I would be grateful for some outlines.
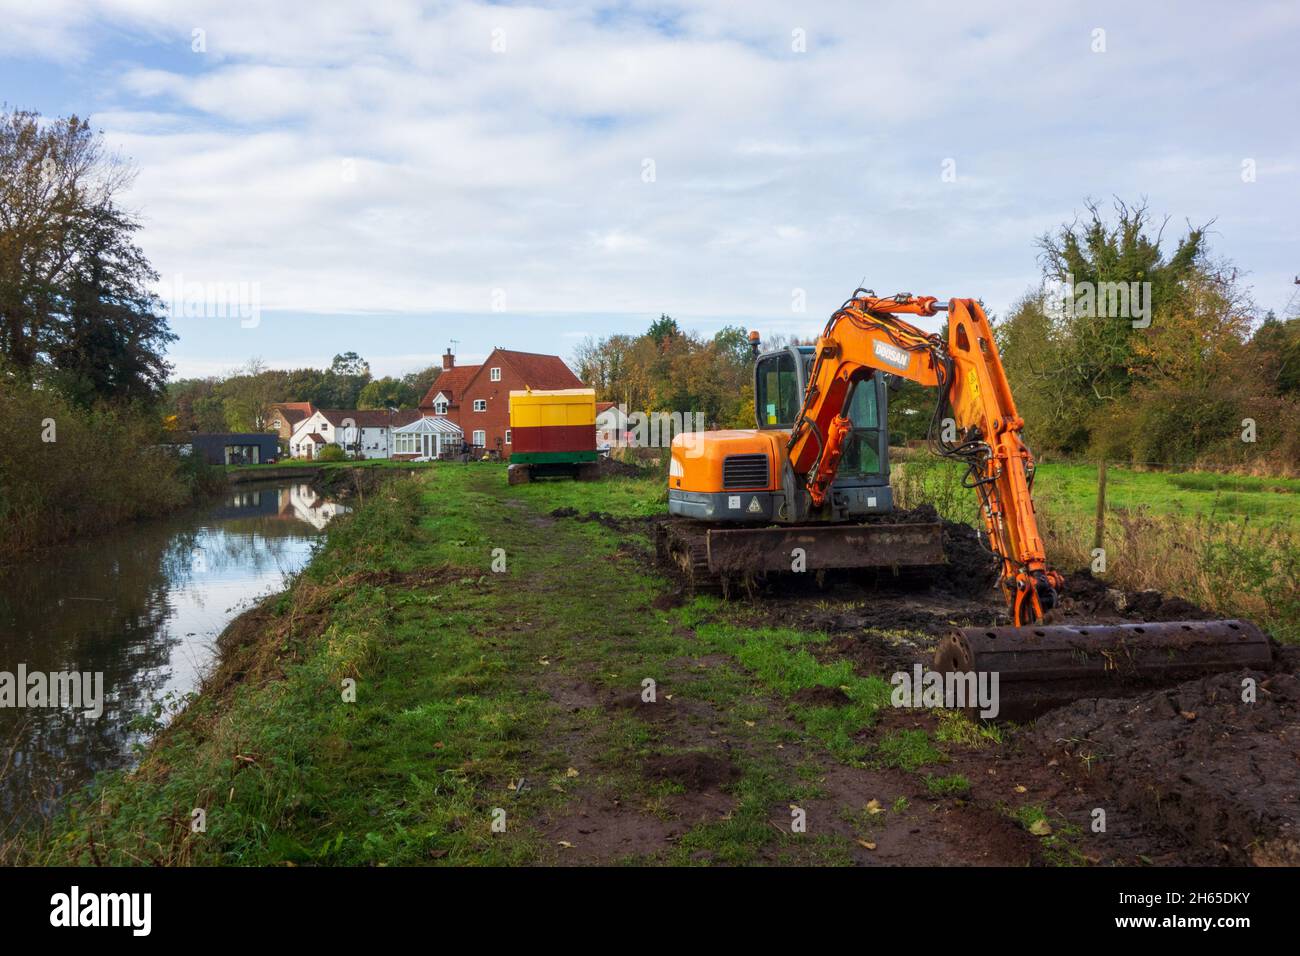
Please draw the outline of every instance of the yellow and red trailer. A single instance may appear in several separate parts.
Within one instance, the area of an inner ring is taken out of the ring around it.
[[[596,476],[598,458],[595,423],[595,389],[530,390],[510,391],[511,449],[509,475],[511,484],[524,483],[536,477],[564,475],[582,479]]]

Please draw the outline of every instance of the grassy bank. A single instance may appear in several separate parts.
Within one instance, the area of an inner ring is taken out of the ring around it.
[[[648,564],[648,526],[637,519],[659,508],[658,479],[544,483],[510,489],[501,466],[450,466],[393,481],[332,529],[325,549],[288,592],[239,620],[222,639],[224,661],[195,702],[162,733],[136,773],[105,775],[44,832],[8,854],[30,862],[90,864],[490,864],[544,862],[847,862],[865,855],[877,818],[867,804],[889,806],[900,828],[928,792],[920,774],[944,754],[931,748],[898,771],[895,739],[885,748],[861,735],[875,726],[889,693],[883,678],[859,675],[846,661],[823,661],[826,635],[752,619],[752,607],[699,598],[674,607],[673,588]],[[789,832],[790,808],[828,800],[839,767],[867,775],[848,798],[852,806],[811,838]],[[613,813],[632,815],[654,843],[595,844],[590,821]],[[727,792],[716,808],[680,781],[684,775]],[[551,517],[551,510],[568,506],[606,514],[603,520]],[[203,833],[191,828],[195,809],[207,814]]]
[[[503,465],[437,466],[386,482],[332,528],[325,548],[289,590],[238,620],[222,638],[223,660],[198,697],[159,737],[136,772],[104,775],[43,831],[0,851],[0,862],[79,864],[390,865],[598,863],[1075,863],[1127,852],[1119,842],[1081,857],[1073,789],[1034,784],[1035,765],[1017,763],[1002,730],[983,731],[957,714],[912,714],[889,707],[890,656],[855,662],[845,651],[925,638],[899,622],[864,646],[818,629],[828,615],[861,615],[872,603],[813,595],[797,606],[687,598],[651,564],[648,517],[664,507],[659,477],[507,486]],[[806,833],[793,832],[790,819],[803,812],[810,822]]]
[[[265,473],[270,481],[274,479],[278,471],[311,468],[326,470],[349,469],[395,469],[418,470],[432,467],[433,463],[427,462],[408,462],[385,459],[376,459],[360,461],[328,461],[288,458],[273,463],[263,464],[225,465],[226,472],[232,474]]]
[[[0,563],[32,549],[52,545],[75,535],[91,534],[131,520],[169,513],[207,496],[224,485],[224,475],[195,459],[181,459],[158,449],[158,424],[147,414],[121,410],[84,409],[70,405],[56,393],[0,384]]]
[[[1107,477],[1107,507],[1103,542],[1106,554],[1105,579],[1128,589],[1154,589],[1181,596],[1223,615],[1246,617],[1264,625],[1281,640],[1300,641],[1300,481],[1198,473],[1141,473],[1111,467]],[[1090,567],[1093,562],[1097,477],[1093,466],[1049,464],[1040,466],[1033,488],[1040,526],[1051,562],[1065,570]],[[904,507],[930,501],[947,517],[978,525],[973,493],[960,485],[962,470],[930,457],[914,457],[895,466],[893,481],[899,501]]]

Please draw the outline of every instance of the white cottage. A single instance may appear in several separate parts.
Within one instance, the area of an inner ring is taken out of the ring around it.
[[[368,459],[379,459],[393,457],[393,432],[420,419],[420,412],[413,410],[324,410],[318,409],[295,425],[289,443],[291,457],[311,459],[317,457],[326,445],[339,445],[350,456]]]

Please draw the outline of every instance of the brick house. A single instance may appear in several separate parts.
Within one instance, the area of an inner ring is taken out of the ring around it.
[[[311,402],[280,402],[269,405],[268,424],[268,429],[276,432],[281,440],[288,442],[297,426],[305,419],[314,414],[316,410]]]
[[[446,418],[462,429],[466,441],[477,448],[499,452],[503,458],[508,458],[511,450],[509,427],[509,394],[511,390],[538,390],[582,388],[583,384],[558,356],[514,351],[496,348],[480,366],[457,366],[449,348],[443,358],[443,369],[420,405],[421,413],[427,417]]]

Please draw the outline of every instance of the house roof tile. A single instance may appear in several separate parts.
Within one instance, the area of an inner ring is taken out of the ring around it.
[[[436,396],[440,393],[446,394],[452,407],[459,406],[465,392],[483,368],[494,365],[498,362],[509,365],[523,381],[524,386],[534,389],[545,390],[585,387],[559,356],[495,348],[485,363],[478,365],[455,366],[441,372],[420,404],[421,409],[431,410]]]
[[[271,408],[279,410],[292,425],[315,413],[314,406],[309,402],[292,403],[288,402],[272,403]]]
[[[482,366],[478,365],[455,366],[441,372],[419,405],[423,409],[432,409],[435,397],[440,393],[447,394],[451,405],[458,405],[465,389]]]
[[[335,427],[343,427],[344,421],[351,420],[357,427],[368,428],[378,428],[387,427],[391,424],[395,427],[407,424],[421,417],[420,412],[414,409],[400,410],[390,413],[386,409],[370,410],[335,410],[317,409],[319,413]]]
[[[529,387],[538,390],[581,388],[585,386],[559,356],[498,349],[495,353],[511,365]]]

